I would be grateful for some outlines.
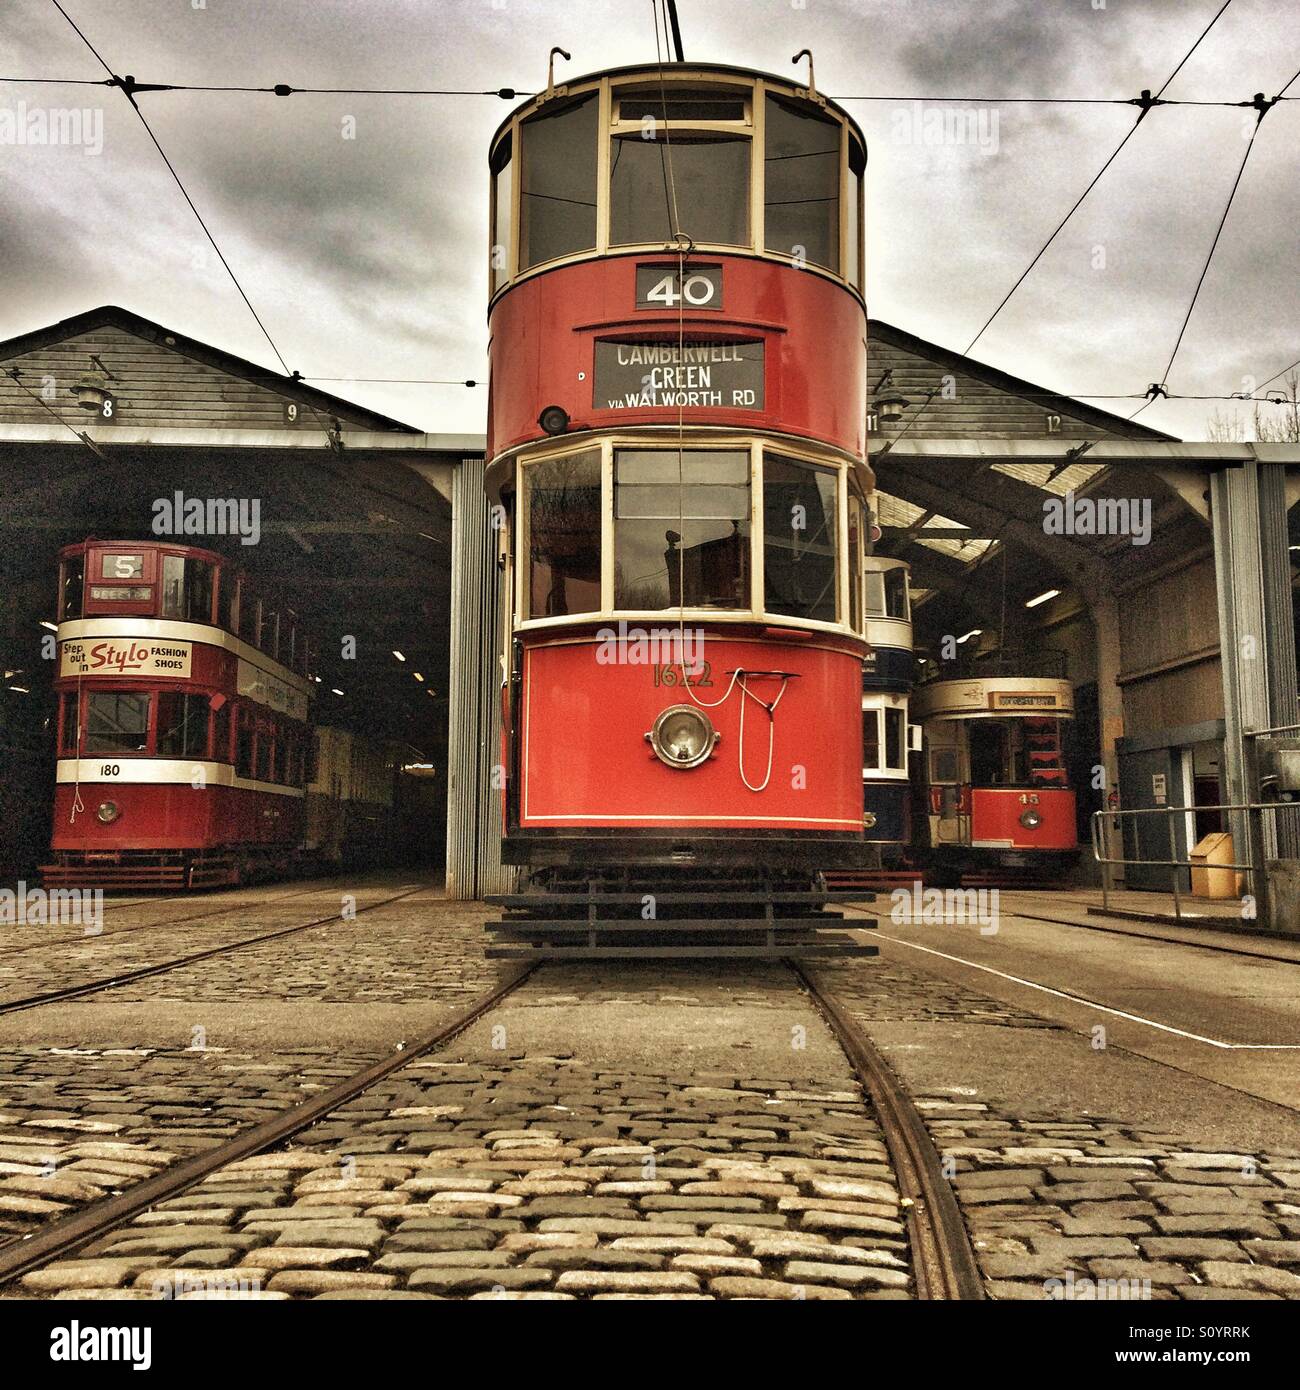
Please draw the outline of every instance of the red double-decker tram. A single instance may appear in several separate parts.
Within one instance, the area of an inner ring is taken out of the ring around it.
[[[505,861],[525,867],[527,893],[504,899],[517,916],[502,929],[540,939],[542,921],[564,934],[542,893],[587,904],[587,950],[598,949],[596,925],[631,933],[637,892],[654,898],[655,922],[705,926],[724,909],[734,924],[761,898],[760,917],[812,922],[819,873],[865,863],[859,708],[865,640],[863,578],[872,476],[865,460],[865,311],[862,295],[864,138],[849,116],[809,88],[745,69],[682,64],[620,69],[549,88],[505,121],[492,143],[491,363],[487,482],[497,513],[507,603],[504,667]]]
[[[303,835],[303,798],[309,751],[308,641],[293,611],[260,593],[236,565],[209,550],[158,542],[91,540],[60,551],[58,647],[58,751],[51,863],[42,868],[46,884],[194,888],[284,873],[296,864]]]

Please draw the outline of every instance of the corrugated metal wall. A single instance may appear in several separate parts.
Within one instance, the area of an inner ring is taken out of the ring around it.
[[[496,536],[491,529],[488,504],[484,489],[484,459],[468,456],[456,470],[453,481],[446,889],[450,898],[474,899],[485,893],[508,891],[514,880],[514,870],[501,864],[502,791],[494,771],[500,760],[500,696],[499,629],[501,620],[500,577],[496,561]]]

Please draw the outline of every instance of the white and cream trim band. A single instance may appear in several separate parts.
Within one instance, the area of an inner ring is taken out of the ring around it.
[[[57,642],[98,638],[132,638],[158,641],[197,642],[232,652],[243,662],[257,668],[275,681],[307,698],[313,691],[312,682],[267,656],[254,647],[222,629],[211,625],[141,617],[100,617],[63,622],[57,627]]]
[[[237,775],[233,765],[204,760],[145,758],[109,754],[91,758],[60,759],[57,764],[56,781],[61,784],[173,785],[192,784],[202,775],[202,785],[209,787],[219,786],[303,799],[305,792],[303,788],[244,778]]]

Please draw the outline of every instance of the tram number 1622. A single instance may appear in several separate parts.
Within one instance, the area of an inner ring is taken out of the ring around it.
[[[689,669],[678,664],[657,664],[652,667],[653,675],[653,685],[667,687],[683,685],[694,687],[711,687],[713,683],[711,677],[711,662],[701,660],[697,666]]]

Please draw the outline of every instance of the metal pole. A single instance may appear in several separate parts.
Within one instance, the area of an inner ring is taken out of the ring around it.
[[[666,0],[666,4],[677,62],[685,62],[681,33],[677,11],[676,0]]]
[[[1174,913],[1176,920],[1181,920],[1179,889],[1178,879],[1181,866],[1177,863],[1176,842],[1176,823],[1171,812],[1168,818],[1171,866],[1171,876],[1174,905]]]

